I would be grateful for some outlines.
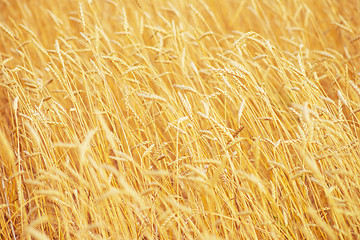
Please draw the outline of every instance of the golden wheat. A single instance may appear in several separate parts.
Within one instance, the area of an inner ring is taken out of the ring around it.
[[[185,1],[65,0],[61,1],[45,0],[11,1],[0,1],[0,153],[0,239],[359,239],[360,155],[359,145],[360,123],[360,40],[360,2],[352,0],[302,0],[281,1],[271,0],[237,1],[191,0]]]

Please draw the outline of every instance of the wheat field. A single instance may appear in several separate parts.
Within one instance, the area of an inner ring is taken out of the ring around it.
[[[0,0],[0,239],[281,239],[360,239],[360,1],[356,0],[136,0]]]

